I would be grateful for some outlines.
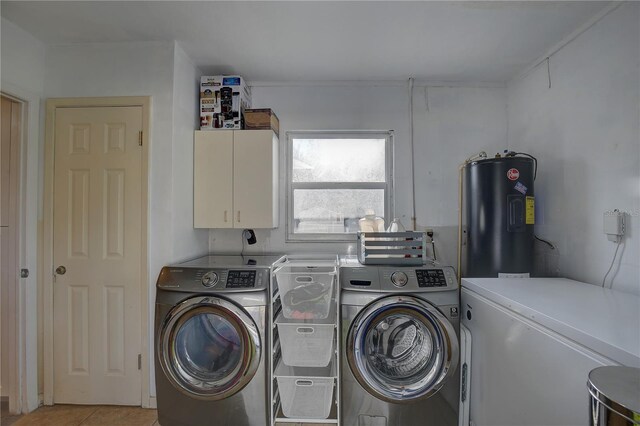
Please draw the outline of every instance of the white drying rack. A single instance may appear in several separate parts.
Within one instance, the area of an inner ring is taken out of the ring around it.
[[[404,231],[406,232],[357,232],[357,256],[360,264],[393,265],[421,265],[425,263],[427,259],[426,252],[426,232]]]

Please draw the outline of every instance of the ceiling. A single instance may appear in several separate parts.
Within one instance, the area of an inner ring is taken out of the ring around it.
[[[542,1],[530,2],[405,2],[393,1],[361,2],[240,2],[147,1],[143,2],[95,1],[4,1],[0,2],[2,16],[48,44],[177,40],[204,73],[239,73],[251,81],[400,80],[411,76],[419,80],[462,82],[505,82],[606,6],[608,2],[575,1],[561,2]]]

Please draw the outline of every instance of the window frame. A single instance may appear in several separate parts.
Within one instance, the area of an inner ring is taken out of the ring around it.
[[[348,130],[326,131],[313,130],[309,131],[286,131],[287,138],[286,161],[286,218],[285,222],[286,230],[286,242],[356,242],[356,233],[295,233],[293,228],[294,220],[294,190],[299,189],[384,189],[385,219],[388,223],[393,218],[395,209],[393,196],[394,164],[393,154],[394,150],[394,134],[392,130]],[[293,139],[385,139],[385,182],[292,182],[293,166]]]

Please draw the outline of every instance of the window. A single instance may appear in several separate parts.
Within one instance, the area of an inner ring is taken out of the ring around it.
[[[391,217],[392,177],[392,132],[288,132],[288,209],[287,226],[288,240],[352,241],[358,228],[358,221],[369,209],[385,219]]]

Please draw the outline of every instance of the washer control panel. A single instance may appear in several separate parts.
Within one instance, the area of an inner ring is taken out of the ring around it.
[[[398,271],[395,272],[391,274],[391,282],[397,287],[404,287],[408,282],[408,277],[406,273]]]
[[[417,278],[419,287],[442,287],[447,286],[447,279],[443,269],[417,269],[416,274]]]
[[[351,262],[342,264],[340,271],[341,288],[355,291],[380,292],[437,292],[447,290],[459,290],[455,270],[450,266],[431,264],[421,266],[365,265]]]

